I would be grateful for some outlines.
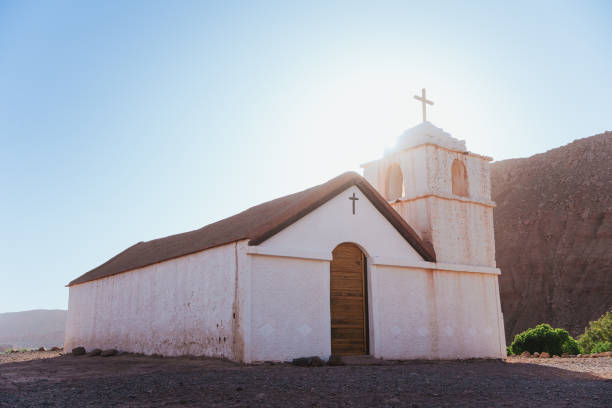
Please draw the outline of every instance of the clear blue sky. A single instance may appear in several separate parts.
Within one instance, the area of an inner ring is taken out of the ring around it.
[[[420,122],[420,107],[411,97],[424,86],[435,103],[429,114],[430,121],[466,141],[470,150],[500,159],[529,156],[612,128],[612,6],[607,1],[447,2],[306,2],[301,6],[284,2],[85,1],[0,1],[0,312],[67,307],[66,283],[134,243],[197,228],[264,201],[312,186],[378,157],[403,130]]]

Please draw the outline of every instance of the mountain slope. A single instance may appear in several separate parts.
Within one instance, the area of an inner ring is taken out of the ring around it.
[[[612,131],[578,140],[565,146],[527,158],[506,160],[492,164],[492,196],[497,205],[494,214],[497,264],[501,269],[500,292],[507,338],[509,342],[518,332],[546,321],[553,326],[567,328],[573,336],[580,334],[589,321],[597,318],[606,311],[612,309]]]
[[[37,348],[41,346],[49,347],[62,345],[64,341],[64,336],[67,312],[66,310],[32,310],[30,311],[7,313],[0,313],[0,344],[5,344],[20,348],[24,347]]]

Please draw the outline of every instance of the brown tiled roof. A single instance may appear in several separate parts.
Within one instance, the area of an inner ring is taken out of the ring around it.
[[[136,244],[128,248],[106,262],[70,282],[68,286],[79,284],[117,274],[244,239],[249,239],[249,245],[258,245],[317,208],[354,184],[372,203],[426,261],[435,261],[435,254],[433,248],[422,240],[406,222],[364,178],[353,172],[347,172],[325,183],[300,192],[279,198],[256,206],[230,217],[196,230]]]

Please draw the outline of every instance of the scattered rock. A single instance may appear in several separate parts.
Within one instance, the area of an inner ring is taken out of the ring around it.
[[[550,354],[546,352],[542,352],[539,357],[540,358],[550,358]]]
[[[612,357],[612,351],[606,351],[608,352],[604,352],[600,353],[602,357]]]
[[[303,358],[297,358],[292,360],[292,364],[298,366],[306,367],[310,365],[311,361],[311,359],[306,357],[301,357]]]
[[[561,357],[557,355],[553,355],[552,358],[561,358]]]
[[[345,363],[342,359],[342,357],[338,355],[332,354],[327,362],[328,365],[331,366],[341,366],[345,365]]]
[[[86,354],[86,350],[84,347],[80,346],[79,347],[73,348],[72,351],[72,355],[75,356],[79,356],[84,355]]]
[[[561,357],[564,358],[568,358],[569,356],[569,354],[567,353],[562,353]]]
[[[118,352],[118,350],[114,349],[106,349],[108,350],[101,351],[100,356],[104,357],[115,356]]]
[[[539,358],[540,357],[540,353],[538,352],[534,352],[532,356],[535,358]]]
[[[42,346],[38,348],[38,351],[42,352],[46,351],[45,347],[43,346]]]
[[[51,351],[60,351],[61,349],[59,347],[55,346],[51,348]]]
[[[87,353],[86,356],[87,356],[91,357],[100,355],[102,352],[102,350],[97,348]]]
[[[311,364],[309,364],[313,367],[318,367],[325,366],[325,362],[319,357],[318,356],[315,356],[311,357]]]
[[[297,358],[292,360],[292,364],[297,366],[308,367],[318,367],[323,366],[326,364],[325,363],[322,359],[317,356],[313,356],[311,357],[307,357]]]
[[[527,358],[531,357],[531,353],[529,351],[525,351],[519,356],[526,358]]]

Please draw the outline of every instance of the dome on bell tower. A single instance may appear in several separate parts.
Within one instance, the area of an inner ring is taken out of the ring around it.
[[[407,129],[398,137],[396,145],[391,149],[386,151],[385,155],[422,145],[431,144],[462,152],[467,150],[465,140],[460,140],[452,137],[450,133],[446,132],[441,128],[437,127],[427,120],[414,127]]]

